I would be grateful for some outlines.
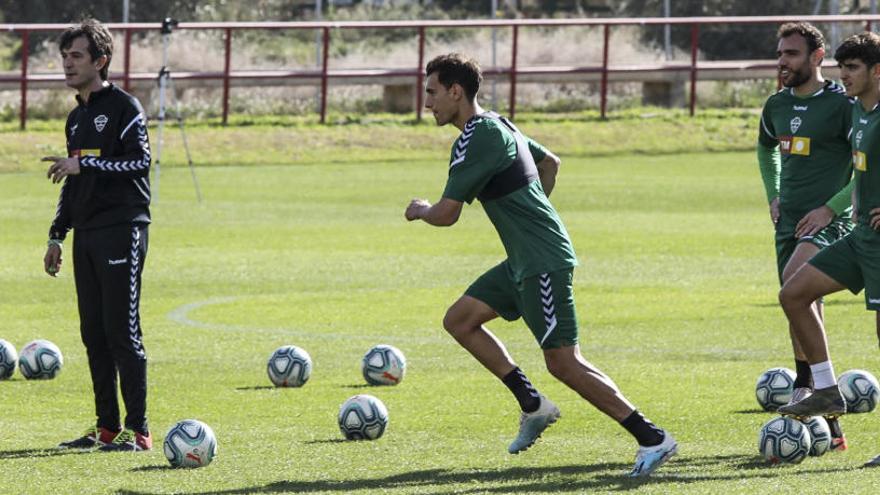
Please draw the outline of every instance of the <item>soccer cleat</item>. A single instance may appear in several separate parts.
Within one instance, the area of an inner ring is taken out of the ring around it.
[[[812,389],[808,387],[798,387],[794,388],[791,399],[786,405],[791,405],[796,403],[808,397],[812,394]]]
[[[640,446],[637,452],[635,464],[633,469],[629,474],[630,477],[647,477],[678,452],[678,445],[672,435],[664,431],[664,439],[660,444],[653,446]]]
[[[848,449],[848,445],[845,435],[840,437],[832,438],[831,443],[829,447],[829,452],[842,452]]]
[[[783,415],[793,416],[799,418],[814,416],[827,416],[836,417],[846,412],[846,405],[842,396],[836,385],[827,388],[816,390],[809,396],[798,402],[780,407],[777,411]]]
[[[106,452],[123,451],[137,452],[140,451],[149,451],[152,447],[152,438],[150,434],[144,435],[129,429],[125,429],[117,436],[113,442],[102,446],[99,450]]]
[[[544,430],[557,420],[561,415],[560,411],[556,405],[544,396],[540,394],[540,407],[535,411],[530,413],[522,412],[520,420],[520,425],[518,435],[508,448],[509,453],[516,454],[529,448],[540,437]]]
[[[880,467],[880,455],[877,455],[877,456],[873,458],[864,464],[863,467],[868,468]]]
[[[80,437],[70,441],[60,443],[58,446],[59,449],[73,449],[88,450],[106,445],[112,443],[119,433],[102,427],[91,427]]]

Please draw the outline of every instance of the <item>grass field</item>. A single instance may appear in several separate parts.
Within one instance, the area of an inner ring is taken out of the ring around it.
[[[564,416],[532,449],[516,457],[505,453],[519,421],[516,404],[504,387],[445,335],[440,323],[446,308],[474,278],[503,257],[502,246],[478,205],[467,207],[459,224],[447,230],[404,222],[403,209],[413,196],[436,199],[444,184],[451,132],[447,129],[402,154],[383,160],[380,150],[360,160],[322,162],[319,156],[285,165],[218,163],[198,170],[205,201],[197,205],[186,168],[164,168],[146,262],[142,308],[150,378],[148,413],[159,448],[145,454],[76,454],[53,450],[57,442],[79,433],[92,422],[92,398],[85,353],[79,338],[70,260],[55,281],[40,270],[46,233],[58,192],[30,162],[8,162],[0,180],[0,336],[20,347],[32,338],[50,338],[65,352],[65,368],[55,381],[27,382],[18,374],[0,385],[0,476],[10,493],[559,493],[605,492],[652,493],[876,493],[880,472],[858,468],[879,451],[877,413],[848,416],[841,421],[852,447],[846,453],[808,459],[798,466],[766,466],[757,454],[757,429],[773,416],[759,412],[753,393],[757,376],[769,366],[792,366],[784,318],[776,303],[772,234],[752,152],[677,153],[563,153],[564,165],[552,199],[571,233],[582,266],[574,273],[584,355],[610,375],[649,418],[673,432],[680,442],[681,454],[647,481],[626,479],[636,446],[627,433],[548,375],[530,333],[519,323],[491,325],[539,389],[559,404]],[[840,293],[827,299],[831,350],[838,373],[854,367],[878,371],[873,315],[865,311],[862,298]],[[161,438],[176,421],[192,417],[209,423],[219,437],[219,456],[207,469],[171,470],[161,453]],[[337,408],[349,395],[373,393],[386,403],[392,419],[384,437],[375,442],[344,442],[336,425]],[[367,388],[358,368],[362,354],[377,342],[398,346],[408,356],[408,375],[398,387]],[[265,359],[282,343],[305,347],[315,362],[311,380],[301,389],[272,389],[265,371]],[[552,149],[554,136],[568,136],[562,124],[540,124],[541,137]],[[259,154],[260,146],[247,142],[232,147]],[[344,145],[326,146],[345,156]],[[577,145],[573,133],[563,148]]]

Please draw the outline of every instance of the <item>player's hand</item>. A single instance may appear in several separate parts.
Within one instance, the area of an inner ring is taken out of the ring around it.
[[[798,223],[796,227],[795,237],[800,238],[806,236],[813,236],[824,228],[829,225],[835,216],[833,210],[827,206],[823,205],[807,213]]]
[[[780,216],[779,207],[779,198],[778,196],[772,200],[769,204],[769,211],[772,223],[777,224]]]
[[[880,208],[875,208],[869,211],[870,219],[870,225],[872,229],[876,230],[880,230]]]
[[[62,250],[60,245],[49,245],[44,258],[44,269],[48,275],[55,277],[60,270],[62,261],[62,256],[61,258]]]
[[[417,220],[423,217],[425,211],[426,211],[432,206],[429,202],[423,199],[416,198],[412,200],[408,206],[405,211],[405,218],[409,221]]]
[[[54,156],[45,156],[41,161],[54,162],[47,171],[47,178],[51,179],[53,183],[61,182],[67,175],[78,175],[80,172],[79,158],[75,157],[66,158]]]

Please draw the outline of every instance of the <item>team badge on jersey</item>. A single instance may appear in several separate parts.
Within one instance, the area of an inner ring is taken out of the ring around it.
[[[863,136],[863,132],[864,131],[860,130],[856,133],[855,138],[855,144],[856,148],[859,148]]]
[[[792,133],[796,133],[802,123],[802,119],[800,117],[796,116],[790,122],[790,126]]]
[[[779,138],[780,150],[782,154],[808,156],[810,155],[810,138],[806,137],[792,136],[782,136]]]
[[[854,151],[852,155],[853,157],[853,165],[855,169],[863,172],[867,172],[867,162],[866,153],[859,151]]]
[[[70,129],[70,137],[73,137],[77,129],[78,125],[79,124],[74,124]]]
[[[107,116],[102,114],[102,115],[97,116],[94,120],[95,127],[98,132],[102,132],[106,125],[108,121],[109,120]]]

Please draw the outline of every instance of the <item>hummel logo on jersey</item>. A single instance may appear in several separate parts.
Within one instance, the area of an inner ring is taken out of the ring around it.
[[[77,129],[78,125],[79,124],[75,124],[71,127],[70,132],[70,136],[73,137]]]
[[[793,108],[794,111],[807,111],[808,107],[809,106],[803,105],[804,106],[794,105]]]
[[[792,133],[796,133],[802,123],[802,119],[799,117],[794,117],[790,122],[790,126]]]
[[[855,142],[856,148],[860,148],[860,143],[862,139],[863,135],[863,132],[864,131],[860,130],[856,133],[855,138]]]
[[[876,304],[880,303],[880,298],[869,298],[867,303]]]
[[[859,123],[862,124],[868,124],[868,120],[863,118],[859,118]]]
[[[102,114],[102,115],[97,116],[94,120],[95,127],[98,132],[102,132],[106,125],[108,121],[109,120],[107,116]]]
[[[115,259],[117,260],[112,259],[108,259],[108,264],[111,265],[119,265],[124,264],[128,262],[128,258],[123,258],[121,259]]]

